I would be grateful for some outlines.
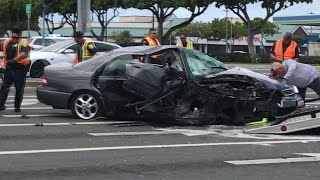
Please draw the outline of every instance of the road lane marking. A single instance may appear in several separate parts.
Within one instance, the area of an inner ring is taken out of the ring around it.
[[[22,107],[21,110],[50,110],[54,108],[51,107]],[[13,110],[16,108],[11,107],[9,107],[5,109],[9,110]]]
[[[274,145],[268,144],[259,144],[262,146],[272,146]]]
[[[24,116],[28,117],[56,117],[70,115],[68,114],[31,114],[27,115]],[[2,115],[3,117],[10,118],[19,118],[23,115]]]
[[[111,121],[107,122],[69,122],[53,123],[42,123],[43,126],[58,126],[75,125],[94,125],[109,124],[124,123],[128,123],[128,121]],[[0,124],[0,127],[19,127],[30,126],[34,126],[39,123],[41,123],[42,122],[38,122],[36,123],[30,123],[14,124]],[[131,120],[130,122],[132,122]]]
[[[37,96],[31,95],[26,95],[22,97],[26,98],[37,98]],[[13,95],[9,95],[8,98],[15,98],[15,96]]]
[[[119,150],[141,149],[148,149],[169,148],[174,148],[195,147],[201,147],[220,146],[241,145],[249,145],[266,144],[264,143],[271,144],[283,144],[296,143],[300,143],[302,142],[297,140],[293,141],[273,141],[251,142],[235,142],[215,143],[211,143],[189,144],[179,144],[157,145],[148,145],[126,146],[122,146],[100,147],[79,148],[59,149],[52,149],[34,150],[30,150],[8,151],[0,151],[0,155],[13,155],[30,154],[51,153],[73,152],[77,152],[96,151]],[[317,140],[308,140],[308,142],[320,142]]]
[[[163,131],[171,133],[178,133],[183,134],[187,136],[197,136],[204,135],[217,134],[217,133],[213,131],[203,130],[187,129],[181,129],[165,128],[157,128],[159,129],[154,129],[156,130]]]
[[[158,135],[175,134],[179,134],[181,133],[173,132],[157,131],[147,131],[143,132],[118,132],[102,133],[87,133],[88,135],[95,136],[126,136],[143,135]]]
[[[304,162],[315,162],[320,161],[320,157],[300,157],[296,158],[283,158],[265,159],[247,160],[229,161],[225,161],[225,162],[236,165],[253,165],[270,164],[274,164],[287,163]]]
[[[36,99],[23,99],[22,104],[21,102],[21,106],[33,105],[36,104],[41,103]],[[7,100],[6,103],[6,105],[10,105],[13,106],[15,100]]]

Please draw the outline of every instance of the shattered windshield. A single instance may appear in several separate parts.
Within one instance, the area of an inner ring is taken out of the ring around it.
[[[211,74],[213,74],[221,72],[227,70],[227,67],[221,62],[216,59],[209,56],[205,54],[198,51],[192,50],[185,48],[182,50],[184,51],[187,58],[187,61],[192,74],[193,75],[197,77],[202,77]]]

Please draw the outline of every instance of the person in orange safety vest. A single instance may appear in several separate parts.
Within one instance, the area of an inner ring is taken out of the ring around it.
[[[157,38],[157,33],[156,29],[152,28],[150,28],[149,31],[148,37],[147,35],[142,41],[142,45],[153,46],[157,46],[161,45]]]
[[[296,61],[298,61],[300,57],[299,54],[299,48],[297,43],[293,41],[293,34],[288,32],[284,34],[283,40],[277,40],[274,45],[271,53],[270,54],[272,61],[281,63],[284,61],[288,59],[292,59]]]
[[[0,51],[2,51],[4,55],[3,62],[4,74],[4,78],[3,83],[0,90],[0,111],[6,110],[5,104],[11,87],[14,82],[15,86],[15,90],[16,89],[14,106],[15,108],[15,112],[20,112],[21,102],[22,102],[25,85],[26,79],[26,75],[28,71],[30,64],[30,60],[29,56],[31,48],[29,45],[27,40],[21,39],[21,30],[15,27],[12,31],[12,37],[5,40],[0,45]]]
[[[161,45],[158,39],[157,38],[157,30],[153,28],[150,28],[149,31],[148,37],[147,35],[141,42],[143,46],[157,46]],[[153,60],[157,59],[160,56],[156,55],[152,55]],[[140,61],[142,61],[143,63],[144,60],[143,56],[142,58],[141,56]]]
[[[76,53],[74,60],[73,58],[73,63],[78,63],[91,58],[92,57],[96,55],[96,47],[94,43],[88,40],[85,40],[84,37],[83,33],[80,31],[76,31],[74,35],[74,39],[78,45],[78,49]]]

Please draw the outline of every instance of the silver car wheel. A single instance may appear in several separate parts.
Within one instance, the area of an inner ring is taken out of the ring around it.
[[[75,111],[78,116],[82,119],[90,119],[94,117],[95,117],[98,112],[98,103],[94,96],[93,96],[89,94],[81,94],[83,95],[78,96],[75,101]]]

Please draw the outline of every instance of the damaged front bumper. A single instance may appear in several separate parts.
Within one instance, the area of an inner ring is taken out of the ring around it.
[[[276,104],[279,106],[277,107],[284,108],[300,108],[305,106],[304,100],[297,94],[296,94],[292,96],[287,96],[282,98],[280,102],[280,103]]]

